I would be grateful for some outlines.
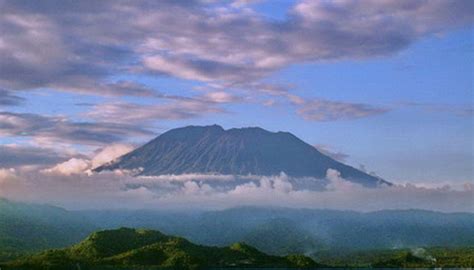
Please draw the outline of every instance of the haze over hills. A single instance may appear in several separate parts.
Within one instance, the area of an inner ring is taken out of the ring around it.
[[[119,169],[126,170],[136,170],[139,175],[190,174],[188,173],[238,175],[277,175],[282,172],[293,177],[312,177],[320,179],[326,178],[327,169],[333,169],[339,171],[344,179],[370,187],[374,187],[390,183],[337,161],[321,153],[315,148],[288,132],[270,132],[259,127],[245,128],[236,128],[225,130],[216,124],[211,126],[190,126],[174,129],[164,133],[146,144],[108,164],[103,165],[95,169],[96,172]]]
[[[202,211],[182,212],[151,210],[105,210],[71,211],[56,207],[15,202],[0,200],[0,261],[4,261],[27,252],[32,252],[50,248],[59,248],[72,245],[98,229],[113,229],[121,227],[146,228],[160,231],[166,234],[183,237],[197,244],[223,247],[238,242],[245,242],[267,254],[282,256],[290,254],[311,254],[325,250],[334,251],[426,247],[469,247],[474,243],[474,213],[445,213],[417,210],[389,210],[366,213],[348,211],[303,209],[242,207],[218,211]]]
[[[87,222],[81,216],[62,208],[46,205],[30,204],[14,202],[0,198],[0,258],[3,252],[35,251],[47,248],[51,248],[62,247],[73,244],[83,238],[93,230],[97,228],[91,223]]]

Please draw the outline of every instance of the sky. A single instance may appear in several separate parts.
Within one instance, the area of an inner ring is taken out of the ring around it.
[[[469,0],[339,0],[263,1],[247,0],[225,1],[0,1],[0,159],[0,167],[4,175],[13,170],[43,169],[75,158],[74,166],[85,168],[98,161],[96,155],[111,147],[115,156],[122,154],[172,128],[190,125],[219,124],[225,128],[257,126],[273,131],[289,131],[324,152],[348,164],[375,174],[394,183],[428,185],[462,185],[474,182],[474,104],[473,89],[474,2]]]

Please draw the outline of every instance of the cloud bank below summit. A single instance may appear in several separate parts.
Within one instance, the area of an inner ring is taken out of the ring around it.
[[[341,178],[339,172],[329,169],[325,180],[312,178],[300,179],[290,177],[283,173],[275,176],[260,176],[202,175],[195,174],[134,177],[120,171],[96,174],[74,173],[57,170],[36,172],[13,169],[0,169],[0,197],[17,200],[58,205],[71,209],[110,209],[119,208],[142,209],[220,209],[239,206],[268,206],[302,208],[320,208],[365,211],[374,211],[386,209],[422,209],[449,212],[474,212],[472,201],[474,194],[473,184],[466,184],[462,187],[456,188],[448,186],[428,188],[409,184],[389,186],[377,188],[365,188]],[[314,190],[300,185],[302,181],[323,182],[325,189]]]
[[[220,209],[245,205],[256,206],[269,206],[303,208],[322,208],[346,210],[371,211],[387,209],[409,209],[413,208],[451,212],[474,212],[474,207],[471,202],[474,195],[474,185],[467,183],[462,186],[425,186],[406,184],[368,188],[343,179],[338,171],[329,169],[324,180],[310,177],[300,178],[289,177],[283,171],[280,175],[270,176],[248,175],[244,176],[193,174],[149,176],[134,177],[128,172],[119,170],[97,174],[90,172],[92,168],[115,159],[133,149],[133,145],[113,144],[87,156],[76,157],[57,164],[22,168],[0,169],[0,197],[17,200],[58,205],[73,209],[101,209],[124,208],[139,209],[143,208],[164,209]]]

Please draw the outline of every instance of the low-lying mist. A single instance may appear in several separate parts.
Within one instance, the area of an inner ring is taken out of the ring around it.
[[[365,211],[373,211],[385,209],[422,209],[449,212],[474,212],[472,201],[474,197],[474,189],[472,184],[467,184],[460,188],[454,188],[446,185],[441,187],[423,187],[410,184],[366,188],[341,178],[339,172],[329,168],[325,179],[305,178],[295,178],[288,176],[283,172],[279,175],[271,176],[260,176],[206,175],[194,174],[135,177],[125,172],[118,171],[106,173],[93,174],[89,171],[66,174],[56,170],[0,169],[0,197],[29,202],[54,204],[70,209],[112,209],[116,208],[145,209],[221,209],[239,206],[272,206],[298,208],[320,208]]]

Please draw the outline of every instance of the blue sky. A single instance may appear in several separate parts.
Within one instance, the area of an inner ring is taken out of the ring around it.
[[[474,33],[471,1],[343,1],[226,1],[209,4],[197,1],[149,3],[145,1],[125,4],[85,2],[75,5],[46,1],[42,3],[6,1],[0,4],[6,12],[0,22],[0,28],[7,34],[0,37],[0,141],[3,151],[12,151],[12,147],[51,150],[62,158],[69,155],[88,154],[111,143],[142,143],[171,128],[187,125],[219,124],[226,128],[256,126],[275,131],[289,131],[311,144],[331,152],[342,154],[346,163],[372,171],[391,182],[460,183],[474,181],[473,58]]]

